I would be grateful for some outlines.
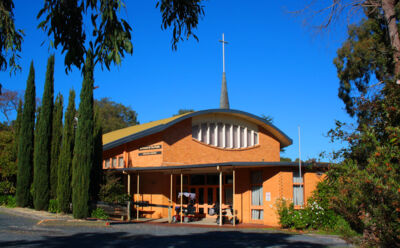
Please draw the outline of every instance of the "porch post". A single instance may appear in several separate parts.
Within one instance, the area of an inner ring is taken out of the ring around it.
[[[181,190],[180,205],[180,223],[184,222],[183,221],[183,175],[181,171],[181,188],[180,192]]]
[[[219,218],[220,222],[219,220],[219,225],[222,226],[223,219],[222,218],[222,171],[220,167],[219,169]]]
[[[168,213],[169,220],[168,220],[170,224],[172,221],[172,200],[173,184],[173,175],[171,170],[170,179],[170,192],[169,207]]]
[[[235,168],[233,168],[233,191],[232,206],[232,210],[233,214],[232,212],[233,218],[233,225],[234,227],[236,223],[235,210]]]
[[[137,205],[136,210],[137,210],[136,213],[136,219],[139,220],[139,205],[138,205],[140,198],[139,192],[139,188],[140,178],[139,173],[138,171],[137,178],[137,192],[136,207]]]
[[[128,185],[128,189],[127,192],[128,190],[129,199],[127,207],[127,220],[130,221],[131,219],[131,199],[132,201],[131,196],[131,176],[128,172],[127,176],[128,182],[127,181]]]

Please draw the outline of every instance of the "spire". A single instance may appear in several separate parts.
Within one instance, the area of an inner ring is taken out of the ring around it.
[[[229,43],[225,41],[224,38],[224,34],[222,34],[222,40],[219,41],[222,43],[223,53],[223,69],[222,82],[221,91],[220,104],[220,108],[223,109],[229,109],[229,102],[228,95],[226,78],[225,69],[225,44]]]

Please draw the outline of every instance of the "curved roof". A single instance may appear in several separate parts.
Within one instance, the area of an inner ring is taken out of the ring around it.
[[[271,133],[280,143],[281,148],[292,144],[292,140],[285,134],[271,123],[255,115],[242,111],[230,109],[208,109],[184,114],[139,125],[132,126],[107,133],[103,135],[103,151],[116,147],[125,143],[130,142],[149,135],[160,132],[173,125],[189,118],[202,115],[219,113],[228,114],[242,118],[261,126]]]

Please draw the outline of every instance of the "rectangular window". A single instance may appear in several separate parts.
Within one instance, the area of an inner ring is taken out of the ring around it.
[[[254,132],[254,145],[257,145],[259,143],[258,140],[258,133],[256,132]]]
[[[188,183],[188,176],[183,176],[183,185],[187,185]],[[180,178],[181,179],[180,175],[177,175],[176,178],[176,185],[179,186],[180,186],[180,180],[181,182]]]
[[[226,148],[230,148],[231,146],[231,125],[227,124],[225,124],[225,146]]]
[[[204,204],[204,188],[199,188],[198,191],[198,196],[197,200],[198,198],[198,203],[200,204]]]
[[[263,210],[253,209],[252,210],[252,219],[255,220],[263,220]]]
[[[211,123],[209,124],[210,138],[210,145],[216,145],[215,127],[215,123]]]
[[[238,127],[237,125],[233,125],[233,148],[239,148],[239,147],[240,143],[239,145],[238,134]]]
[[[252,172],[251,173],[251,184],[261,184],[263,183],[262,172],[263,171],[254,171]]]
[[[201,137],[202,135],[201,140],[202,142],[207,143],[207,123],[202,123],[201,126]]]
[[[225,178],[225,184],[232,184],[233,182],[233,176],[231,175],[226,175]]]
[[[249,147],[253,146],[252,139],[252,134],[251,130],[248,129],[247,132],[247,146]]]
[[[190,185],[204,185],[205,183],[205,176],[203,175],[190,175]]]
[[[244,127],[240,127],[240,147],[243,148],[245,147],[245,131]]]
[[[120,167],[124,167],[124,161],[123,157],[119,157],[118,166]]]
[[[208,188],[207,191],[207,201],[208,205],[212,205],[214,204],[213,200],[213,196],[214,190],[213,188]]]
[[[252,201],[252,205],[255,206],[261,206],[263,203],[263,192],[262,185],[258,185],[256,186],[252,186],[252,195],[251,193]]]
[[[302,182],[302,177],[300,177],[300,175],[299,171],[295,171],[294,173],[293,171],[293,183],[302,183],[303,181]]]
[[[108,168],[110,168],[110,159],[106,159],[105,162],[105,166],[106,170]]]
[[[223,125],[222,123],[218,123],[217,125],[218,129],[218,147],[224,147],[224,143],[223,141],[224,137],[223,133],[224,135],[223,130]]]
[[[112,159],[112,168],[116,168],[117,166],[117,159],[118,158],[114,157]]]
[[[192,137],[197,140],[199,140],[199,126],[197,125],[193,126],[192,127]]]
[[[303,186],[301,185],[294,185],[293,188],[293,204],[296,205],[302,206],[303,204]]]
[[[219,176],[215,174],[210,174],[212,175],[208,175],[206,176],[207,180],[207,185],[218,185],[219,183]]]

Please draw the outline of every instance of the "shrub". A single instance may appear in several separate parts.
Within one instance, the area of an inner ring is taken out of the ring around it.
[[[0,206],[5,206],[11,208],[17,207],[16,206],[16,200],[14,196],[10,195],[0,195]]]
[[[100,208],[97,208],[93,210],[91,214],[92,219],[93,218],[102,219],[108,219],[109,217],[105,212],[104,210]]]
[[[119,204],[124,204],[125,202],[129,200],[129,196],[126,194],[124,185],[121,182],[119,177],[115,175],[110,172],[106,172],[106,183],[100,186],[99,199],[104,202],[108,203]]]
[[[58,201],[55,199],[50,199],[49,203],[48,212],[52,213],[56,213],[60,212],[59,206],[58,205]]]

